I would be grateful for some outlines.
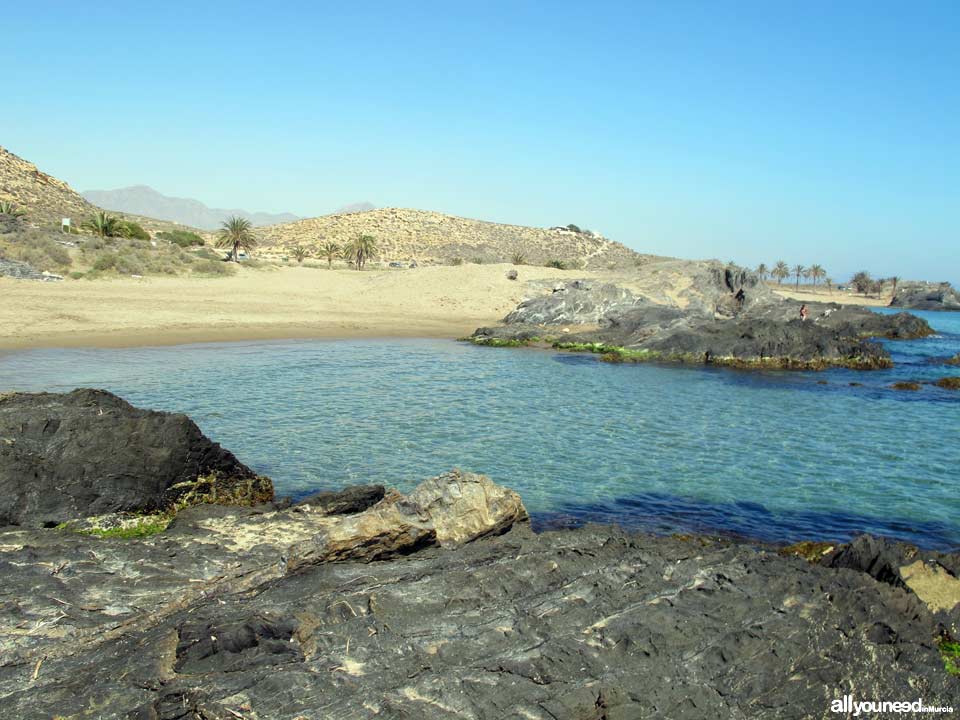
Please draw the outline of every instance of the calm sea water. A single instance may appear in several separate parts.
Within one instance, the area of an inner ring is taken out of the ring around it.
[[[960,352],[960,313],[927,313],[939,336],[908,343],[889,343],[898,367],[881,372],[767,373],[651,365],[608,365],[588,356],[539,351],[480,348],[447,340],[297,341],[190,345],[166,348],[38,350],[0,356],[0,391],[61,391],[79,387],[104,387],[140,406],[188,413],[211,436],[259,471],[273,477],[280,492],[293,495],[359,483],[381,483],[407,490],[424,478],[455,466],[485,473],[520,492],[539,525],[597,520],[663,532],[727,532],[765,540],[844,539],[866,530],[937,548],[960,546],[960,394],[928,386],[916,394],[887,389],[897,379],[931,380],[960,371],[930,360]]]

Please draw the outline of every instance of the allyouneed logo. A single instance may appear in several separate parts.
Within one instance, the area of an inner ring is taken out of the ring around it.
[[[948,714],[953,713],[953,707],[947,706],[931,706],[921,699],[913,701],[855,701],[852,695],[846,695],[839,699],[833,700],[831,704],[831,712],[848,714],[857,717],[867,713],[933,713]]]

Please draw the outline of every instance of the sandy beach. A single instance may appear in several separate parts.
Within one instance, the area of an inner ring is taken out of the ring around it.
[[[775,293],[784,298],[810,302],[836,303],[843,305],[853,305],[865,307],[884,307],[889,305],[891,298],[889,293],[885,293],[879,298],[874,295],[865,296],[861,294],[850,291],[828,290],[822,287],[813,288],[812,286],[801,285],[799,289],[794,286],[768,284]]]
[[[494,323],[515,307],[526,294],[525,281],[545,278],[570,279],[591,275],[582,271],[563,271],[542,267],[501,264],[467,265],[393,270],[332,270],[295,267],[261,270],[242,268],[235,277],[210,279],[149,277],[91,281],[79,280],[45,283],[0,277],[0,349],[91,346],[114,347],[279,338],[420,337],[460,337],[483,325]],[[518,269],[521,280],[511,281],[505,276],[509,269]]]

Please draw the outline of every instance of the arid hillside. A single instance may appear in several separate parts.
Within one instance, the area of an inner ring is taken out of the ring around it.
[[[0,200],[14,203],[18,208],[26,213],[29,221],[37,225],[60,224],[62,217],[70,217],[74,224],[79,224],[83,219],[98,209],[87,201],[66,183],[39,170],[35,165],[0,147]]]
[[[540,265],[556,260],[568,267],[596,269],[619,269],[635,266],[653,258],[635,252],[621,244],[592,233],[560,228],[547,229],[494,223],[451,216],[436,212],[411,209],[385,208],[365,212],[329,215],[258,229],[262,240],[261,254],[286,255],[294,246],[303,245],[313,256],[320,256],[320,245],[332,241],[342,246],[362,234],[373,235],[379,248],[378,261],[437,264],[509,262],[518,254],[526,263]]]
[[[59,228],[62,218],[69,217],[74,228],[79,228],[85,219],[101,209],[88,201],[65,182],[40,170],[36,166],[4,148],[0,146],[0,201],[12,202],[23,214],[23,221],[29,227],[46,229]],[[124,213],[113,212],[120,218],[138,223],[150,233],[180,229],[194,230],[193,228],[168,221]],[[196,231],[207,238],[211,234]]]

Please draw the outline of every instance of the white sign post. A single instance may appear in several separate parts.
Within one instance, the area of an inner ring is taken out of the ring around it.
[[[62,218],[61,225],[61,232],[70,233],[71,223],[71,218]]]

